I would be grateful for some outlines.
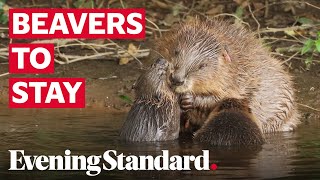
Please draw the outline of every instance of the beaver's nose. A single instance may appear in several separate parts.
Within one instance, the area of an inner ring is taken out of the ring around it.
[[[170,80],[172,84],[176,86],[180,86],[184,84],[184,77],[180,75],[176,74],[171,74],[170,76]]]

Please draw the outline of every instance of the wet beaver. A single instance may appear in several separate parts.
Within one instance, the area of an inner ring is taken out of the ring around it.
[[[250,145],[259,145],[263,144],[264,140],[262,133],[260,129],[257,124],[257,120],[253,116],[249,107],[247,106],[249,105],[247,100],[241,100],[233,98],[227,98],[218,103],[214,109],[210,114],[208,118],[202,127],[196,132],[194,136],[194,140],[218,146],[230,146],[237,145],[241,146]]]
[[[160,58],[143,74],[139,77],[134,86],[136,98],[133,105],[121,130],[120,137],[128,141],[158,141],[173,140],[178,138],[180,125],[180,109],[177,97],[169,87],[166,80],[166,73],[168,66],[168,62],[165,60]]]
[[[258,125],[263,133],[279,131],[290,131],[294,129],[299,122],[299,118],[294,97],[294,92],[291,78],[282,66],[280,61],[271,56],[269,52],[264,48],[262,43],[250,32],[241,27],[229,23],[221,20],[203,21],[196,19],[195,20],[181,25],[175,28],[157,41],[155,51],[161,56],[170,62],[169,70],[168,74],[170,85],[175,92],[181,95],[181,100],[180,105],[182,109],[187,110],[186,114],[191,125],[196,125],[201,127],[216,103],[225,98],[248,99],[250,109],[258,121]]]

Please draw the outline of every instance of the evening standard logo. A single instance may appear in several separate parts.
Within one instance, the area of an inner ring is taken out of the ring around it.
[[[103,155],[92,155],[88,156],[80,155],[71,155],[71,150],[65,150],[65,155],[25,155],[25,150],[9,150],[10,154],[10,166],[9,170],[16,171],[26,170],[29,171],[34,170],[47,171],[45,170],[53,171],[57,170],[78,171],[86,171],[87,176],[96,176],[100,174],[102,170],[110,171],[113,170],[122,170],[135,171],[139,170],[143,171],[150,170],[190,170],[194,169],[199,170],[215,170],[217,165],[213,164],[209,167],[209,150],[202,150],[202,155],[195,156],[191,155],[174,155],[170,156],[168,150],[162,150],[162,154],[157,156],[145,155],[130,155],[126,156],[122,153],[118,154],[116,150],[106,150]]]

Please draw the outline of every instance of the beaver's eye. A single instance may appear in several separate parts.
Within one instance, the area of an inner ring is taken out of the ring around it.
[[[174,49],[174,55],[177,56],[179,55],[180,51],[176,49],[175,51]]]
[[[199,69],[202,69],[208,65],[209,64],[200,64]]]

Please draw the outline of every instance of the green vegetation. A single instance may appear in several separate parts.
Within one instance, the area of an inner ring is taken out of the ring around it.
[[[73,5],[77,8],[94,8],[95,6],[95,4],[93,0],[78,0],[74,2]]]
[[[73,2],[73,6],[77,8],[102,8],[105,2],[105,0],[99,0],[101,1],[97,0],[96,1],[94,0],[77,0]]]
[[[309,69],[312,63],[313,59],[313,54],[316,53],[320,53],[320,30],[317,34],[317,38],[315,39],[309,39],[306,41],[305,41],[304,45],[301,50],[301,55],[303,55],[307,53],[311,53],[311,55],[310,56],[306,58],[305,62],[307,69]]]
[[[240,5],[239,7],[237,7],[235,14],[234,12],[235,16],[236,16],[240,19],[243,19],[244,10],[243,9]]]
[[[126,103],[131,104],[133,103],[132,99],[128,96],[124,95],[120,95],[119,98],[126,102]]]
[[[0,0],[0,24],[7,24],[8,22],[8,16],[6,12],[8,7],[5,3],[6,0]]]

